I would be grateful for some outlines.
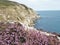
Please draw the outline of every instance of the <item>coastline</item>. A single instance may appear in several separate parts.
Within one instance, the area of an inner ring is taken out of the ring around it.
[[[48,32],[40,30],[42,29],[39,30],[35,28],[34,27],[34,21],[38,19],[40,16],[38,16],[34,10],[28,7],[23,4],[21,4],[19,3],[6,0],[7,1],[3,0],[4,1],[1,0],[0,5],[0,44],[3,45],[60,45],[60,35],[55,34]],[[7,3],[6,4],[6,2],[7,2]]]

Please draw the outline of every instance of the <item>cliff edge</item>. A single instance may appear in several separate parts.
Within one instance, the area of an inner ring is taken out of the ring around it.
[[[28,26],[30,26],[34,25],[35,18],[36,20],[38,17],[34,10],[26,6],[26,5],[15,2],[7,0],[0,0],[0,22],[19,22],[23,23]]]
[[[0,0],[0,45],[60,45],[60,35],[55,34],[46,32],[39,30],[35,29],[37,28],[32,27],[34,24],[34,22],[39,16],[38,17],[34,10],[28,7],[23,4],[21,4],[19,3],[6,0]]]

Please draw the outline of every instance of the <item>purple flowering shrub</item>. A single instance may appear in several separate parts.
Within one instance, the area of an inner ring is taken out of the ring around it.
[[[30,29],[25,30],[24,26],[23,26],[19,23],[0,23],[0,45],[60,45],[60,43],[58,39],[56,38],[58,37],[52,36],[47,36],[43,34],[39,33],[41,32],[39,30],[38,32],[33,29],[34,30]]]

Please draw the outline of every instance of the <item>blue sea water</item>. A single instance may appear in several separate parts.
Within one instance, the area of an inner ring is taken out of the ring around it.
[[[35,28],[40,29],[42,29],[49,32],[53,32],[60,33],[60,11],[37,11],[37,13],[41,16],[35,23]]]

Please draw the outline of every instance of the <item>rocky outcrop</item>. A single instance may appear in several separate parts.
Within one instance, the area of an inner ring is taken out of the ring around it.
[[[60,37],[57,36],[53,34],[41,31],[38,31],[37,29],[29,27],[30,28],[25,27],[21,24],[16,22],[12,23],[1,23],[0,21],[0,45],[60,45],[60,38],[59,40]],[[26,28],[26,29],[25,30],[25,28]]]
[[[0,22],[19,22],[23,23],[28,26],[30,26],[34,25],[35,18],[36,20],[38,17],[34,10],[28,7],[23,4],[21,4],[19,3],[6,0],[0,0]]]

